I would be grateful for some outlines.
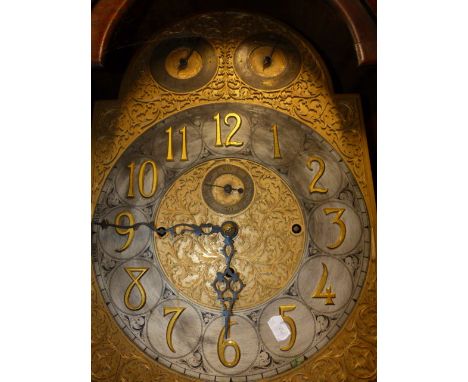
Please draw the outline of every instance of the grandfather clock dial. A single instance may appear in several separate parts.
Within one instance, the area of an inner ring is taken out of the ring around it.
[[[123,85],[120,103],[112,123],[98,130],[94,151],[94,200],[92,253],[96,290],[93,324],[93,363],[97,380],[165,380],[250,381],[266,379],[292,381],[315,376],[321,380],[333,380],[336,375],[369,380],[374,378],[375,349],[374,296],[375,265],[372,242],[373,212],[371,179],[367,178],[368,160],[356,97],[334,96],[318,55],[302,39],[275,22],[262,17],[230,12],[198,16],[160,33],[134,60]],[[340,114],[346,101],[346,119]],[[105,359],[113,357],[110,367]]]
[[[260,375],[273,375],[298,362],[312,356],[332,338],[352,309],[361,288],[369,255],[366,239],[369,235],[367,211],[355,180],[335,150],[307,127],[279,112],[259,106],[228,103],[202,106],[179,113],[155,125],[135,141],[116,163],[99,197],[96,235],[95,268],[108,298],[105,302],[114,308],[120,325],[138,345],[155,359],[185,373],[195,373],[206,379],[225,376],[242,376],[252,381]],[[180,166],[175,169],[167,155],[167,146],[171,144],[170,135],[161,143],[161,133],[169,124],[175,130],[184,127],[188,132],[186,140],[202,138],[201,154],[188,150],[187,157],[197,159],[184,162],[178,158]],[[215,115],[239,115],[242,148],[224,146],[222,154],[215,149],[219,127],[223,138],[232,128],[229,123],[218,126]],[[221,231],[214,230],[229,221],[235,222],[238,230],[229,248]],[[215,276],[224,272],[227,264],[225,250],[230,250],[229,270],[214,289]],[[229,298],[240,289],[230,310]],[[294,145],[287,144],[289,136],[298,137]],[[237,287],[229,281],[230,277],[238,277]],[[142,323],[136,330],[133,321]]]

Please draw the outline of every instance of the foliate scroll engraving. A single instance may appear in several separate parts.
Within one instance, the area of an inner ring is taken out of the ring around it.
[[[276,174],[255,162],[238,159],[222,159],[206,162],[194,168],[177,179],[165,195],[156,214],[156,226],[170,226],[176,223],[175,217],[183,216],[196,224],[207,221],[220,225],[225,217],[212,210],[202,197],[204,175],[209,176],[211,170],[227,165],[241,169],[252,177],[256,195],[248,207],[234,217],[241,228],[236,246],[236,256],[233,262],[233,267],[242,271],[245,286],[236,304],[236,308],[248,308],[261,304],[274,296],[289,282],[297,269],[305,249],[306,242],[304,233],[297,235],[291,234],[291,226],[296,223],[304,226],[304,218],[297,200],[285,182]],[[223,268],[223,259],[218,255],[221,239],[207,236],[199,237],[185,237],[173,239],[167,238],[155,240],[156,251],[159,255],[159,261],[168,278],[182,295],[197,303],[210,308],[217,308],[218,304],[211,285],[214,271]],[[183,256],[188,252],[192,256]]]

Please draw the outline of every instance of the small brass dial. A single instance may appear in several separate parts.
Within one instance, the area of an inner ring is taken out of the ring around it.
[[[202,87],[209,82],[216,72],[217,64],[217,58],[213,47],[205,39],[195,36],[193,37],[182,37],[165,40],[156,46],[153,52],[150,63],[150,67],[152,75],[156,82],[167,89],[179,93],[183,93],[196,90]]]
[[[202,58],[199,53],[192,48],[182,47],[177,48],[170,52],[165,61],[165,68],[169,75],[177,79],[182,79],[182,80],[191,78],[197,75],[201,71],[203,64]]]
[[[213,169],[208,173],[203,182],[203,197],[208,206],[215,211],[223,214],[230,215],[236,214],[247,208],[253,199],[254,191],[254,185],[251,176],[244,170],[240,167],[229,164],[223,164]]]
[[[253,87],[264,90],[276,90],[286,86],[296,78],[299,72],[301,65],[301,58],[299,53],[295,46],[288,40],[281,36],[269,33],[257,35],[250,37],[240,44],[235,53],[234,66],[237,73],[242,80]]]
[[[254,49],[250,54],[248,59],[248,63],[254,72],[258,75],[265,78],[270,78],[275,77],[284,72],[287,66],[287,59],[285,54],[282,49],[275,46],[270,46],[266,45]]]

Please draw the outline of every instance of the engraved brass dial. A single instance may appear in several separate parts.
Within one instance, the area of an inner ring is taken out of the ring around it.
[[[212,195],[211,188],[206,185],[208,179],[229,179],[237,178],[245,189],[244,198],[238,203],[228,200],[227,208],[233,207],[237,209],[245,201],[246,206],[232,218],[240,228],[236,240],[236,254],[232,265],[239,273],[246,286],[240,295],[235,307],[241,309],[252,307],[264,303],[276,295],[295,275],[307,245],[307,234],[303,231],[297,235],[290,230],[294,224],[305,225],[305,220],[299,202],[292,191],[279,175],[264,166],[249,160],[232,158],[211,160],[195,167],[177,179],[162,198],[155,217],[155,226],[169,226],[183,219],[194,224],[205,222],[220,224],[227,220],[224,214],[216,211],[213,206],[223,208],[223,204],[216,201],[214,197],[206,203],[205,194]],[[164,273],[179,292],[194,302],[210,308],[217,309],[218,305],[211,286],[212,280],[217,271],[223,267],[224,258],[218,253],[223,241],[219,238],[203,236],[197,237],[193,237],[155,239],[156,252]]]
[[[235,53],[234,62],[234,66],[237,73],[242,80],[253,87],[264,90],[276,90],[284,87],[291,83],[298,75],[301,65],[301,57],[296,47],[288,40],[284,37],[276,34],[269,33],[256,35],[250,37],[240,44]]]
[[[179,93],[189,92],[200,88],[210,81],[216,71],[217,65],[217,58],[213,47],[204,39],[197,36],[191,37],[178,37],[165,40],[156,46],[153,52],[150,62],[151,73],[155,81],[166,89]]]
[[[373,242],[374,210],[364,131],[359,114],[359,102],[355,96],[333,94],[319,56],[291,30],[266,18],[226,11],[185,21],[155,37],[132,62],[113,119],[96,117],[96,137],[93,148],[93,232],[92,237],[93,281],[93,380],[197,380],[290,381],[301,378],[329,381],[334,379],[371,381],[375,379],[375,247]],[[221,250],[231,248],[235,255],[229,264],[244,283],[228,324],[211,283],[228,264]],[[167,234],[160,237],[152,231],[182,223],[221,229],[226,222],[236,222],[235,247],[228,247],[222,234]],[[353,117],[341,118],[342,104],[350,105]]]
[[[287,367],[296,368],[298,359],[311,358],[330,342],[345,322],[362,289],[370,254],[368,213],[358,185],[335,149],[299,121],[272,109],[251,104],[217,103],[191,108],[157,123],[133,142],[117,161],[100,195],[95,220],[109,222],[98,227],[94,236],[93,258],[103,296],[116,321],[134,343],[156,361],[187,375],[198,375],[200,380],[227,379],[257,380],[265,375],[280,375]],[[218,291],[227,302],[233,291],[239,291],[228,320],[221,309]],[[214,283],[225,269],[229,269],[228,278]],[[178,226],[179,230],[162,230],[157,228]],[[242,283],[231,282],[235,274]],[[218,133],[223,146],[216,146]],[[208,233],[214,227],[219,230],[217,234]],[[226,242],[227,235],[235,240]],[[232,256],[228,265],[226,256]]]

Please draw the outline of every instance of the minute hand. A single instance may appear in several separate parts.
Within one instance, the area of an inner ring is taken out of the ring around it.
[[[225,192],[229,194],[230,193],[233,191],[236,191],[241,194],[244,191],[243,188],[235,188],[233,187],[229,184],[224,185],[224,186],[213,184],[205,183],[205,186],[212,187],[216,187],[224,189]]]
[[[146,222],[140,222],[130,225],[126,225],[109,223],[107,220],[101,220],[103,221],[94,222],[94,224],[98,225],[105,229],[108,227],[123,229],[137,229],[142,226],[146,226],[156,233],[161,237],[162,237],[169,233],[173,236],[180,235],[187,233],[193,233],[198,236],[205,235],[209,235],[221,232],[222,226],[210,224],[211,223],[202,224],[198,225],[189,223],[180,223],[170,227],[156,227],[154,223]]]
[[[220,250],[225,259],[226,266],[223,272],[217,272],[215,279],[211,284],[217,294],[217,298],[220,302],[222,307],[222,313],[224,317],[225,326],[224,335],[225,339],[227,339],[230,319],[234,304],[238,298],[239,293],[241,292],[245,285],[240,278],[238,274],[231,266],[232,259],[235,253],[234,244],[234,239],[237,235],[239,229],[236,223],[228,221],[228,222],[223,223],[221,232],[224,238],[224,247]]]

